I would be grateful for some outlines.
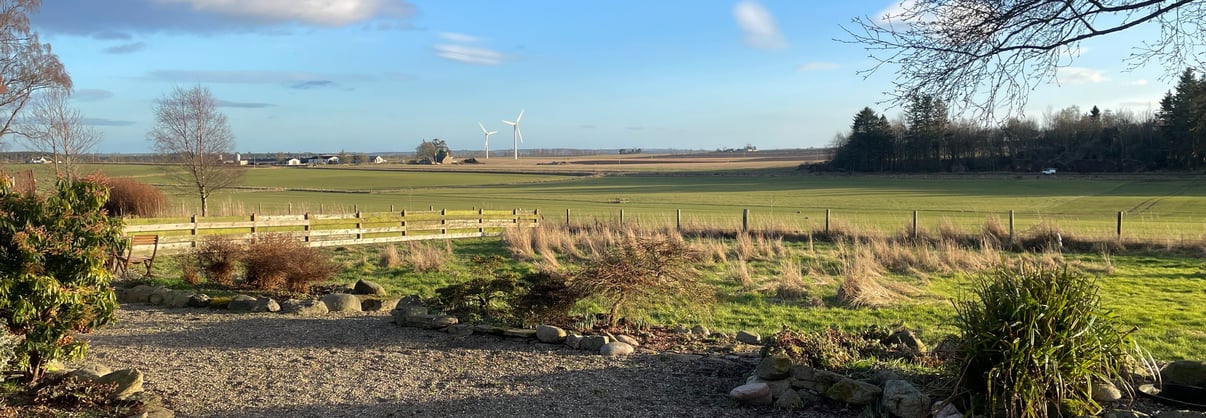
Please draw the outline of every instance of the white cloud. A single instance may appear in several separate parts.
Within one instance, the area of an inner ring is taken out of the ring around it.
[[[190,5],[194,10],[205,12],[269,21],[294,21],[309,24],[334,27],[341,26],[385,16],[410,16],[412,7],[407,4],[391,0],[154,0],[160,3],[181,3]]]
[[[876,22],[881,24],[894,23],[904,23],[905,19],[903,15],[906,11],[913,8],[916,0],[903,0],[894,3],[878,12],[874,16]]]
[[[738,3],[734,8],[733,13],[737,24],[743,33],[745,42],[749,47],[769,50],[786,48],[788,44],[779,30],[770,12],[758,2],[751,0],[745,0]]]
[[[510,58],[505,54],[490,49],[460,45],[445,45],[435,45],[436,55],[449,60],[465,63],[480,65],[497,65],[506,61]]]
[[[840,68],[839,64],[828,62],[810,62],[808,63],[801,64],[796,67],[797,71],[804,72],[821,71],[825,71],[834,70]]]
[[[480,41],[483,39],[478,37],[470,35],[460,33],[450,32],[442,32],[438,35],[443,39],[451,42],[464,43],[471,43]]]
[[[1101,83],[1109,80],[1102,71],[1081,67],[1061,67],[1057,69],[1056,78],[1059,83],[1070,84]]]
[[[1138,86],[1145,86],[1149,84],[1149,81],[1145,79],[1139,79],[1126,83],[1127,85]]]

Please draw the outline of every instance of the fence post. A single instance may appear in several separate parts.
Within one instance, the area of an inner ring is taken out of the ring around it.
[[[429,211],[434,211],[434,207],[433,205],[429,205]]]
[[[912,220],[912,238],[917,240],[918,236],[918,219],[919,215],[917,210],[914,210]]]
[[[682,212],[681,209],[676,209],[676,230],[681,232],[682,228],[682,215],[681,217]]]
[[[1009,240],[1010,244],[1013,244],[1015,240],[1015,212],[1011,209],[1009,212]]]
[[[197,215],[193,214],[190,218],[190,222],[192,223],[192,227],[190,232],[191,238],[191,244],[192,248],[198,248],[197,238],[198,234],[198,230]]]
[[[571,209],[567,208],[566,211],[566,224],[565,222],[567,229],[571,224]]]
[[[361,214],[358,210],[358,207],[356,207],[357,211],[355,213],[356,223],[355,225],[357,230],[356,233],[356,240],[359,241],[363,239],[362,228],[363,230],[363,223],[362,219]]]
[[[402,218],[400,222],[402,227],[403,227],[402,234],[403,237],[407,236],[408,232],[406,227],[407,225],[406,217],[407,215],[407,210],[403,209],[400,214]]]
[[[481,236],[485,236],[484,229],[484,208],[480,209],[478,209],[478,213],[479,219],[478,217],[479,227],[479,233]]]
[[[288,205],[288,214],[292,216],[293,208],[292,202],[289,202]]]
[[[311,242],[310,232],[312,228],[311,227],[311,222],[310,215],[308,212],[303,215],[303,219],[306,221],[303,226],[305,234],[303,241],[308,243]]]
[[[742,232],[749,232],[749,218],[750,210],[747,208],[743,209],[742,218]]]
[[[392,212],[395,212],[395,205],[391,204],[390,206],[390,210],[388,211]]]
[[[825,213],[825,217],[824,232],[828,235],[830,232],[830,227],[831,211],[830,209],[826,209]]]
[[[319,213],[321,214],[324,213],[324,204],[322,203],[320,203]]]
[[[619,225],[622,226],[623,226],[624,222],[624,211],[623,209],[619,209]]]
[[[254,238],[257,232],[257,224],[256,215],[257,214],[253,213],[250,216],[250,220],[252,224],[251,229],[250,231]]]
[[[1124,211],[1117,211],[1117,219],[1116,232],[1117,238],[1120,242],[1122,239],[1122,228],[1124,216]]]
[[[441,209],[440,213],[441,217],[440,221],[441,225],[440,233],[443,235],[447,235],[447,209]]]

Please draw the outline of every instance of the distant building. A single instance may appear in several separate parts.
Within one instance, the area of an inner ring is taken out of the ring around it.
[[[34,164],[48,164],[52,161],[44,157],[37,157],[39,158],[30,159],[27,163]]]
[[[287,166],[293,166],[302,165],[302,161],[300,159],[296,158],[291,158],[286,160],[285,160],[283,164]]]
[[[370,162],[374,164],[382,164],[387,162],[387,160],[381,156],[377,155],[370,158]]]
[[[339,164],[340,160],[338,156],[328,155],[321,155],[312,157],[308,160],[308,164],[313,165]]]

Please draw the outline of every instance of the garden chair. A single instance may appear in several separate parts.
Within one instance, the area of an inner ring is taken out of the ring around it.
[[[159,235],[135,235],[130,237],[124,254],[119,254],[115,256],[114,264],[117,272],[121,273],[123,276],[128,274],[129,265],[140,264],[146,267],[145,277],[151,277],[153,264],[157,251]],[[141,251],[135,255],[135,248],[141,246],[151,246],[149,254]]]

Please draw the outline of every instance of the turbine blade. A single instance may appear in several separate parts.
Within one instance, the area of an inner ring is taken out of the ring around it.
[[[479,126],[482,130],[484,132],[488,132],[486,128],[484,128],[484,125],[480,122],[479,121]]]
[[[523,141],[523,138],[521,130],[520,131],[517,127],[516,131],[520,143],[524,142]]]
[[[514,122],[503,120],[504,123],[510,125],[510,126],[514,126],[517,125],[517,122]]]
[[[524,114],[524,110],[522,108],[521,111],[517,118],[515,122],[518,123],[519,123],[522,118],[523,114]]]
[[[491,131],[486,133],[487,136],[492,135],[498,133],[498,131]]]

